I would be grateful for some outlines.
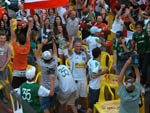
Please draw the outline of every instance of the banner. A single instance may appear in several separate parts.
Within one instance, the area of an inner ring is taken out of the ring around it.
[[[69,0],[25,0],[24,3],[24,8],[27,9],[43,9],[52,8],[56,8],[62,6],[63,6],[69,3]]]

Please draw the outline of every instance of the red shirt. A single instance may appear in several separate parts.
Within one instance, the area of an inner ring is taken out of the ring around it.
[[[93,5],[92,6],[93,9],[95,9],[96,5],[96,0],[95,0]],[[89,4],[92,4],[92,0],[89,0]]]
[[[118,4],[118,0],[111,0],[109,1],[111,5],[110,6],[112,12],[115,12],[115,6],[119,5]]]
[[[93,24],[96,26],[97,26],[97,27],[102,29],[101,34],[100,32],[100,37],[106,38],[105,37],[105,29],[106,31],[108,27],[107,24],[103,23],[98,24],[98,23]]]
[[[0,8],[0,19],[2,19],[2,15],[8,12],[3,8]]]

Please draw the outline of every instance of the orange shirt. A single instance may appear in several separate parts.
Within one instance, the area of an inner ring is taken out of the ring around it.
[[[13,70],[25,70],[27,66],[27,60],[28,54],[30,50],[30,41],[29,38],[24,46],[20,46],[15,40],[12,44],[14,51],[13,68]]]

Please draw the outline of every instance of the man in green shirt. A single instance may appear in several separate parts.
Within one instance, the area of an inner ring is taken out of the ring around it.
[[[144,87],[146,79],[146,73],[147,67],[145,67],[147,62],[146,51],[147,51],[147,47],[146,44],[147,46],[146,42],[147,44],[146,39],[147,35],[146,30],[143,29],[143,23],[142,21],[138,21],[135,26],[136,28],[136,32],[134,32],[132,41],[133,50],[137,51],[137,52],[139,55],[139,64],[141,72],[142,72],[141,83]]]
[[[146,49],[146,32],[143,28],[143,24],[142,21],[138,21],[136,24],[136,32],[134,32],[132,39],[133,37],[133,42],[134,46],[133,44],[134,51],[135,50],[140,54],[141,54],[145,53]]]
[[[131,48],[131,44],[130,41],[126,41],[124,38],[123,33],[122,31],[117,31],[116,33],[116,37],[113,41],[113,50],[114,62],[113,67],[115,68],[116,72],[117,75],[118,73],[118,76],[121,70],[123,65],[124,65],[124,61],[122,61],[121,57],[123,53],[128,52],[129,52]],[[126,71],[126,73],[130,73],[128,72]],[[128,70],[130,70],[129,68]]]

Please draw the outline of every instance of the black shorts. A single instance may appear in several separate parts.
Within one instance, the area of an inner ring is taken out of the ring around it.
[[[93,109],[95,103],[96,105],[96,102],[98,102],[99,95],[100,93],[100,89],[95,89],[97,90],[89,88],[89,96],[88,94],[89,102],[89,106],[88,107],[92,109]]]
[[[26,80],[26,77],[13,77],[12,84],[12,86],[14,89],[20,87],[21,84],[25,82],[26,82],[27,78]]]

